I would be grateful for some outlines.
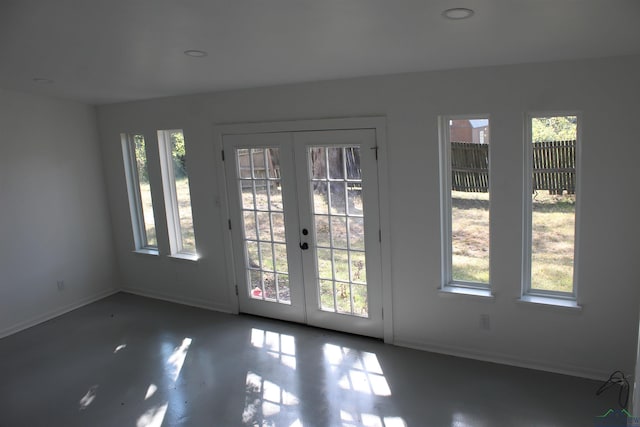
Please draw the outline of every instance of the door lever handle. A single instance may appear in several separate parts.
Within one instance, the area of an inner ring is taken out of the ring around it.
[[[300,245],[299,245],[302,250],[307,250],[309,247],[308,243],[304,242],[305,243],[300,243]]]

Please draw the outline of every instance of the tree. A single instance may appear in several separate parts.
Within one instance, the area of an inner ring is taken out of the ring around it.
[[[541,117],[532,119],[532,142],[551,141],[572,141],[577,139],[577,120],[576,116],[558,116],[556,117]]]
[[[174,172],[176,178],[183,178],[187,176],[186,167],[186,151],[185,144],[184,135],[182,131],[171,132],[170,139],[171,137],[171,146],[172,158],[174,165]]]
[[[139,134],[133,136],[134,142],[135,153],[135,157],[138,174],[138,178],[140,182],[147,183],[148,179],[147,160],[144,136]]]

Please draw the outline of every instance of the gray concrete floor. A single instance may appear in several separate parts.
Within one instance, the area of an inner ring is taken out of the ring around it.
[[[510,426],[594,426],[595,417],[616,406],[617,393],[612,390],[600,397],[594,396],[600,382],[389,346],[380,341],[244,315],[232,316],[125,294],[117,294],[25,331],[0,340],[0,427],[77,426],[387,426],[505,427]]]

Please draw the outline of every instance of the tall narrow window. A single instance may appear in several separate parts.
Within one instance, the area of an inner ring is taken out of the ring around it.
[[[143,134],[122,134],[121,138],[130,203],[130,207],[134,232],[134,238],[136,249],[148,249],[157,250],[157,241],[151,190],[150,186],[145,139]]]
[[[196,256],[196,249],[189,183],[186,160],[185,138],[182,130],[160,130],[158,134],[158,138],[167,217],[170,246],[172,255],[178,254]]]
[[[441,123],[442,174],[443,266],[443,286],[449,285],[476,288],[485,288],[489,287],[490,215],[489,157],[490,138],[489,123],[488,117],[445,117]]]
[[[525,293],[570,298],[575,298],[574,275],[575,236],[576,224],[576,180],[577,176],[578,120],[576,115],[550,115],[530,117],[527,157],[528,169],[527,190],[525,195],[527,203],[527,228],[528,234],[525,264]]]

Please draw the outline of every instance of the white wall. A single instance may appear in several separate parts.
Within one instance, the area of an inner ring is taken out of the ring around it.
[[[235,303],[228,290],[223,239],[225,215],[215,203],[218,198],[213,123],[268,121],[375,115],[386,115],[388,127],[394,340],[400,344],[594,377],[604,377],[615,368],[633,372],[638,328],[639,284],[638,159],[640,155],[640,84],[640,56],[586,61],[471,69],[365,78],[215,93],[102,106],[98,110],[117,254],[126,289],[220,309],[232,309]],[[582,112],[583,150],[578,284],[581,313],[517,303],[520,292],[522,225],[522,174],[524,112],[546,110],[578,110]],[[464,296],[443,296],[438,293],[441,258],[437,115],[490,113],[492,132],[492,228],[491,269],[496,298],[491,302]],[[133,244],[119,136],[120,132],[143,131],[151,136],[156,129],[182,128],[185,132],[198,247],[203,257],[197,264],[132,253]],[[481,332],[478,326],[479,314],[491,315],[492,331]]]
[[[0,337],[42,321],[113,291],[118,284],[115,279],[115,262],[103,171],[100,157],[95,108],[76,103],[0,90]],[[57,288],[57,280],[64,280],[65,288],[61,293]]]

